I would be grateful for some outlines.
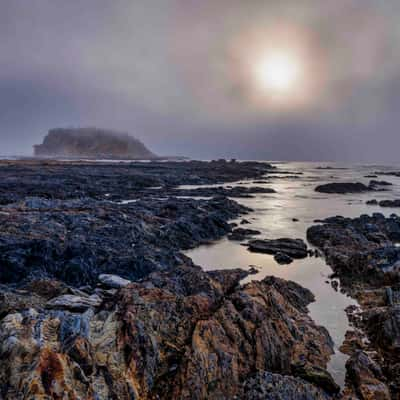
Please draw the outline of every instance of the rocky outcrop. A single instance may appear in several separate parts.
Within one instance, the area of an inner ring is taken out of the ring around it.
[[[225,197],[218,196],[208,199],[177,198],[170,196],[180,184],[205,184],[263,177],[272,167],[264,163],[213,162],[157,163],[118,165],[27,161],[14,164],[4,163],[0,171],[0,355],[0,398],[5,400],[34,399],[233,399],[257,398],[257,393],[268,393],[271,399],[289,395],[295,399],[329,399],[340,390],[325,368],[334,348],[328,332],[314,323],[308,314],[307,305],[315,299],[311,292],[294,283],[271,277],[241,286],[240,282],[250,273],[239,269],[207,272],[194,265],[181,251],[222,237],[232,231],[231,221],[250,210]],[[249,235],[256,232],[238,230],[237,234]],[[127,203],[119,201],[125,199],[135,200]]]
[[[78,161],[61,162],[50,160],[30,160],[10,162],[0,160],[0,205],[18,202],[27,202],[30,209],[34,206],[46,208],[46,200],[67,200],[76,201],[80,199],[89,197],[96,200],[118,201],[135,199],[168,197],[173,196],[203,196],[212,197],[216,194],[209,188],[202,192],[195,190],[194,192],[178,189],[178,185],[212,185],[260,177],[275,171],[275,167],[267,163],[247,162],[204,162],[200,161],[180,162],[122,163],[109,164]],[[222,194],[237,196],[251,196],[254,188],[238,189],[223,188]]]
[[[391,400],[390,392],[388,387],[385,382],[386,380],[381,369],[377,363],[372,360],[364,351],[356,351],[354,355],[347,361],[346,366],[348,372],[347,377],[348,388],[345,398],[352,398],[356,396],[362,400]]]
[[[185,258],[179,251],[219,238],[231,231],[231,227],[227,221],[249,211],[248,209],[224,197],[207,200],[176,199],[140,201],[124,205],[104,201],[100,202],[88,198],[74,201],[45,201],[46,208],[36,208],[42,202],[34,202],[33,209],[27,202],[11,204],[0,210],[0,222],[3,230],[0,239],[0,283],[16,283],[32,279],[45,278],[57,279],[73,286],[79,286],[97,283],[98,274],[117,274],[126,279],[135,280],[143,277],[156,270],[165,270],[184,262]]]
[[[79,312],[63,308],[50,310],[45,308],[15,309],[0,322],[0,334],[2,362],[0,366],[0,385],[4,399],[35,398],[62,398],[66,396],[71,398],[124,399],[138,398],[208,399],[249,398],[246,392],[256,393],[266,389],[275,398],[283,393],[291,393],[295,398],[326,399],[329,392],[338,390],[324,368],[332,351],[332,343],[327,332],[322,328],[315,326],[306,313],[306,305],[314,298],[310,292],[291,282],[270,278],[241,287],[236,286],[243,273],[236,271],[218,271],[208,274],[194,267],[181,267],[167,273],[155,273],[145,281],[125,286],[109,299],[105,298],[102,310],[94,307]],[[316,380],[307,371],[323,370],[324,379]]]
[[[121,133],[109,130],[93,128],[57,128],[49,131],[42,144],[34,146],[34,155],[38,157],[69,157],[73,158],[80,157],[100,159],[151,159],[157,157],[140,142],[140,141],[125,133]]]
[[[256,375],[245,381],[243,392],[245,394],[239,397],[248,400],[281,400],[285,399],[296,400],[327,400],[331,397],[324,392],[312,385],[308,384],[303,380],[289,376],[274,374],[266,372],[256,374]]]
[[[357,299],[361,307],[361,311],[350,315],[352,323],[368,337],[368,341],[359,341],[357,348],[365,353],[354,353],[348,364],[348,379],[353,391],[362,399],[398,399],[400,395],[400,255],[400,249],[397,244],[400,239],[400,218],[395,215],[387,218],[377,212],[371,216],[364,215],[354,219],[340,217],[328,218],[322,224],[311,227],[306,234],[310,242],[321,248],[340,281],[344,290]]]

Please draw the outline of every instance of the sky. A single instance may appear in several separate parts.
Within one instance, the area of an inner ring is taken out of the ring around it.
[[[128,132],[141,140],[153,151],[161,155],[179,155],[205,159],[220,157],[245,159],[374,162],[397,162],[400,143],[398,125],[400,102],[400,2],[396,0],[245,0],[9,0],[0,0],[0,155],[32,155],[32,145],[40,143],[50,128],[92,126]]]

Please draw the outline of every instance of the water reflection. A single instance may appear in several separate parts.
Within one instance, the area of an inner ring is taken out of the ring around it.
[[[378,200],[400,198],[400,177],[384,176],[378,178],[394,183],[390,191],[343,195],[321,194],[314,191],[316,185],[335,181],[362,182],[367,184],[371,178],[364,178],[376,171],[397,170],[392,166],[350,166],[323,163],[324,167],[347,169],[318,169],[319,164],[309,163],[286,163],[277,166],[283,169],[304,173],[295,178],[290,176],[277,178],[273,175],[266,177],[268,183],[253,183],[246,180],[240,184],[274,188],[277,193],[268,195],[262,194],[250,199],[234,199],[255,211],[245,217],[252,223],[250,227],[262,231],[260,237],[271,238],[285,237],[306,239],[306,230],[315,220],[337,215],[348,217],[354,217],[367,213],[380,212],[388,216],[397,210],[365,205],[366,200],[374,198]],[[335,343],[335,352],[329,364],[329,369],[337,382],[344,385],[346,355],[342,354],[338,349],[344,340],[345,333],[349,328],[347,317],[344,310],[348,305],[356,304],[354,300],[334,289],[326,282],[332,271],[321,258],[309,258],[302,260],[296,260],[288,266],[281,266],[276,263],[272,256],[247,252],[247,248],[238,243],[223,239],[213,244],[197,248],[186,253],[196,263],[208,270],[224,268],[241,267],[247,269],[250,264],[260,267],[260,272],[247,278],[248,281],[271,275],[294,281],[314,292],[316,301],[309,306],[310,314],[317,324],[325,326],[329,331]],[[233,186],[232,182],[222,186]],[[181,188],[193,188],[193,185]]]

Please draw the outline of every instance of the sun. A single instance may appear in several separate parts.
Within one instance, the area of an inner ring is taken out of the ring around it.
[[[261,89],[272,93],[281,94],[288,94],[293,91],[295,91],[300,82],[302,69],[300,62],[296,56],[288,51],[276,51],[264,55],[256,65],[255,71],[258,84]]]

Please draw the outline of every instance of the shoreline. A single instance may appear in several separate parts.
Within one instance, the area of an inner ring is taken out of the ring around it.
[[[311,321],[307,307],[315,297],[310,291],[293,282],[270,276],[244,285],[238,283],[252,271],[234,270],[205,271],[197,267],[181,252],[224,237],[234,229],[231,220],[244,217],[252,209],[227,198],[256,199],[260,196],[280,195],[264,185],[273,182],[291,182],[299,173],[256,162],[154,162],[134,165],[50,162],[0,162],[1,181],[0,218],[2,228],[0,262],[2,266],[0,293],[4,301],[1,309],[0,332],[5,360],[0,370],[0,386],[10,385],[1,369],[14,364],[14,379],[24,386],[32,396],[49,395],[59,389],[72,394],[98,391],[99,398],[129,398],[129,393],[149,399],[156,395],[166,398],[228,398],[259,390],[272,382],[277,394],[284,392],[286,382],[296,394],[305,392],[317,399],[333,398],[339,389],[326,369],[333,347],[329,332]],[[26,351],[31,363],[40,365],[38,370],[25,372]],[[261,181],[248,189],[236,184],[244,180]],[[57,366],[58,373],[50,378],[45,375],[50,365]],[[217,197],[197,200],[191,196],[208,194]],[[181,189],[181,185],[201,185],[195,189]],[[117,203],[130,198],[131,203]],[[221,187],[204,187],[223,183]]]

